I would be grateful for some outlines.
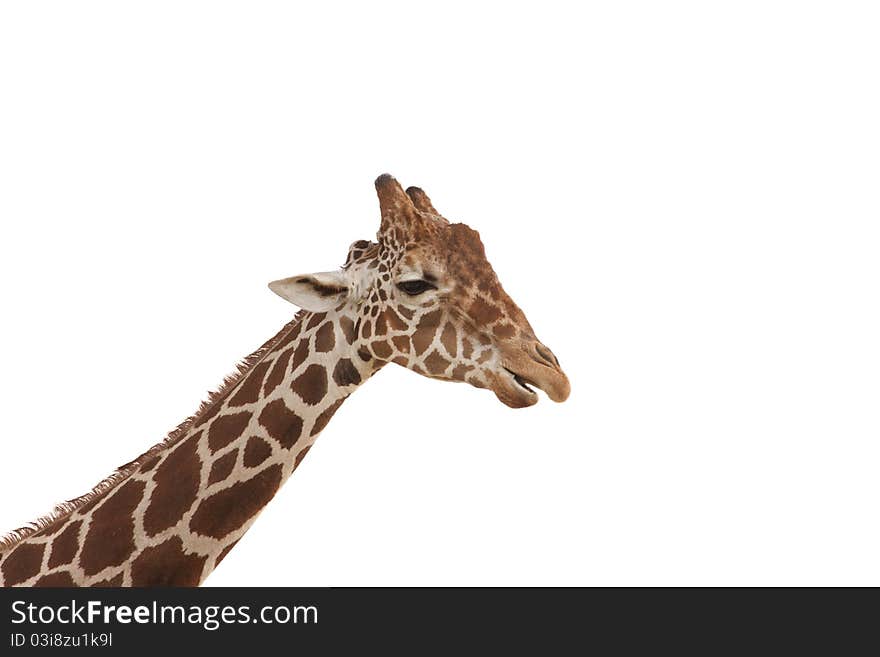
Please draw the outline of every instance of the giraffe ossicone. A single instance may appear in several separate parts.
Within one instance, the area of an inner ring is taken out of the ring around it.
[[[558,403],[569,397],[570,385],[553,352],[539,341],[522,311],[504,291],[485,255],[478,233],[465,225],[447,222],[420,188],[404,189],[387,173],[375,181],[382,217],[376,241],[360,240],[350,245],[344,266],[336,271],[291,276],[268,284],[275,293],[302,308],[292,321],[241,364],[238,373],[163,441],[117,471],[85,495],[58,506],[52,514],[0,540],[0,584],[7,586],[188,586],[200,584],[226,556],[302,460],[321,431],[351,392],[390,362],[435,379],[464,382],[493,391],[502,403],[518,409],[538,402],[537,387]]]

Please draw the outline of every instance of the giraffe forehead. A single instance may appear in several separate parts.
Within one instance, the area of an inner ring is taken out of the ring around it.
[[[379,287],[393,283],[394,276],[411,272],[427,277],[439,277],[447,288],[447,299],[460,315],[467,316],[477,327],[484,328],[492,326],[501,338],[517,332],[529,333],[531,328],[524,314],[503,289],[487,257],[479,233],[465,224],[445,224],[431,222],[411,229],[403,241],[380,241],[377,251],[366,251],[364,255],[373,255],[377,264],[379,276],[375,282]]]
[[[463,224],[447,224],[421,234],[422,242],[410,242],[397,256],[400,269],[418,272],[427,277],[432,274],[439,275],[447,289],[446,298],[456,314],[467,317],[473,325],[480,329],[490,328],[498,337],[510,337],[517,333],[530,334],[531,328],[523,312],[505,292],[486,256],[484,247],[478,232]]]
[[[496,281],[494,271],[486,258],[484,248],[478,232],[463,224],[442,224],[434,222],[420,230],[411,232],[403,244],[386,244],[379,256],[391,265],[398,264],[409,269],[433,269],[470,282],[485,279]]]
[[[473,301],[481,299],[481,305],[486,303],[498,307],[498,311],[503,315],[512,303],[504,292],[494,270],[486,257],[484,246],[477,232],[462,223],[449,226],[447,244],[446,267],[448,273],[457,283],[460,291]]]
[[[532,329],[524,313],[504,290],[494,270],[486,257],[485,250],[478,233],[464,224],[450,225],[450,248],[447,265],[449,274],[456,280],[459,286],[458,304],[461,308],[478,327],[493,326],[493,331],[498,337],[505,338],[510,337],[517,332],[513,327],[517,327],[520,333],[530,334]]]

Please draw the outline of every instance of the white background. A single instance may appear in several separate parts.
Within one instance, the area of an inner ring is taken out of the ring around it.
[[[432,10],[410,3],[195,3],[4,3],[0,12],[0,292],[2,296],[0,408],[0,531],[14,528],[86,489],[165,436],[241,358],[273,334],[295,311],[265,288],[271,279],[340,265],[350,241],[374,236],[379,218],[372,182],[383,171],[426,189],[444,215],[479,229],[500,279],[567,370],[573,385],[569,402],[513,411],[482,390],[431,381],[391,365],[343,405],[306,461],[208,583],[212,585],[687,585],[880,584],[878,502],[880,363],[878,184],[880,177],[880,24],[871,3],[435,3]]]

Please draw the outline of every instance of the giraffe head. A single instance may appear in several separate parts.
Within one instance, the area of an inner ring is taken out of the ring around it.
[[[539,399],[532,386],[542,389],[553,401],[562,402],[569,396],[570,385],[553,352],[539,341],[524,314],[503,289],[486,256],[478,233],[464,224],[452,224],[440,215],[422,189],[411,187],[404,191],[395,179],[386,173],[375,181],[382,217],[376,242],[363,240],[352,243],[344,266],[337,271],[296,276],[272,282],[269,287],[279,295],[306,310],[317,312],[339,311],[350,323],[351,346],[363,360],[373,360],[378,367],[391,361],[431,378],[466,382],[480,388],[490,388],[503,403],[514,408],[532,406]]]

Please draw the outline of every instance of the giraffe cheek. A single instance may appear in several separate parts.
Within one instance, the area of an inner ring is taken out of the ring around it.
[[[466,381],[467,374],[473,370],[473,366],[465,364],[459,364],[452,370],[451,378],[457,381]]]
[[[400,335],[392,337],[392,343],[396,351],[400,354],[404,355],[409,354],[410,348],[410,340],[408,336],[404,335]]]
[[[396,332],[407,331],[409,327],[402,317],[394,309],[389,307],[385,310],[384,315],[385,319],[390,330]]]
[[[393,352],[391,347],[387,341],[375,341],[371,343],[371,349],[377,358],[384,360],[389,359],[392,355]]]
[[[441,334],[441,342],[448,355],[452,358],[455,359],[458,353],[457,342],[457,332],[452,323],[447,323]]]
[[[420,357],[427,349],[433,340],[434,330],[431,328],[421,329],[421,328],[412,335],[412,344],[415,355]]]
[[[386,335],[388,330],[387,322],[385,313],[381,313],[376,319],[375,324],[375,328],[374,333],[375,337],[381,337]]]

